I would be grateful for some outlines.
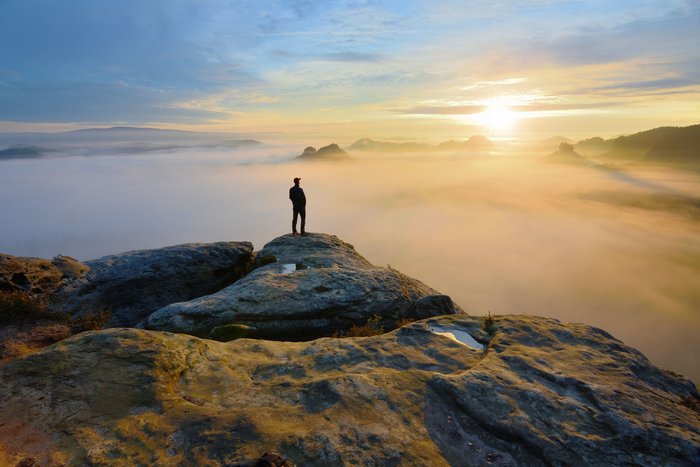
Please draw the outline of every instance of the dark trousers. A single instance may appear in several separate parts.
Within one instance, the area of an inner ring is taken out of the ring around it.
[[[299,206],[293,205],[293,214],[292,231],[296,233],[297,229],[296,230],[298,216],[302,217],[301,218],[301,233],[305,233],[305,219],[306,215],[305,210],[305,206]]]

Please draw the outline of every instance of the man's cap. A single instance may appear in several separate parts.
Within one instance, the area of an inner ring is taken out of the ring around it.
[[[295,183],[301,180],[301,178],[297,177],[296,176],[293,180]]]

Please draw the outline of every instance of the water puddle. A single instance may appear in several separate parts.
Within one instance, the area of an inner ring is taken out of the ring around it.
[[[289,263],[281,264],[282,268],[281,274],[290,274],[296,271],[304,270],[310,268],[302,263],[296,262],[298,263]]]
[[[429,325],[429,330],[434,333],[440,335],[447,337],[467,346],[477,350],[483,350],[484,345],[476,341],[471,335],[466,332],[456,328],[437,325]]]

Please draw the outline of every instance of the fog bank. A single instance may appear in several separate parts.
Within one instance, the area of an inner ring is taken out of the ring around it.
[[[308,230],[337,234],[375,264],[388,264],[449,295],[470,314],[535,314],[599,326],[642,351],[660,366],[700,379],[696,356],[700,348],[700,175],[664,169],[628,169],[623,172],[545,164],[524,155],[513,157],[396,156],[367,155],[364,159],[335,164],[283,162],[289,151],[263,147],[231,151],[224,148],[188,149],[159,153],[3,161],[0,165],[0,193],[6,201],[0,208],[0,251],[16,255],[50,257],[63,253],[83,260],[134,249],[158,247],[176,243],[250,239],[258,250],[269,240],[290,230],[291,207],[286,195],[292,178],[299,175],[308,198]]]

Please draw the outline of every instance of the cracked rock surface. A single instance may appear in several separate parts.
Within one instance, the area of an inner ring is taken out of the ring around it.
[[[697,390],[688,379],[654,367],[643,355],[597,328],[530,316],[497,316],[487,334],[482,319],[458,314],[422,320],[380,336],[351,338],[323,338],[308,342],[282,342],[246,339],[223,343],[185,335],[134,329],[112,329],[82,333],[0,367],[0,464],[12,465],[31,456],[43,465],[230,465],[274,451],[303,466],[352,465],[695,465],[699,462],[700,428]],[[479,351],[450,337],[450,331],[467,333],[486,347]]]
[[[111,326],[133,326],[158,309],[170,303],[187,300],[214,292],[231,284],[249,271],[253,260],[253,245],[249,242],[217,242],[213,243],[190,243],[154,249],[132,251],[83,262],[90,270],[81,277],[65,282],[56,295],[62,309],[73,315],[82,315],[107,310],[112,311]]]
[[[450,299],[415,279],[409,277],[392,268],[375,266],[355,251],[354,247],[332,235],[314,233],[307,236],[284,235],[269,242],[255,257],[259,267],[242,279],[217,293],[184,302],[167,305],[146,318],[140,326],[147,329],[186,333],[202,337],[215,337],[221,328],[242,327],[250,337],[285,340],[307,340],[346,331],[354,325],[362,326],[371,318],[379,315],[380,321],[376,324],[387,330],[394,329],[398,321],[404,318],[416,319],[462,312]]]

